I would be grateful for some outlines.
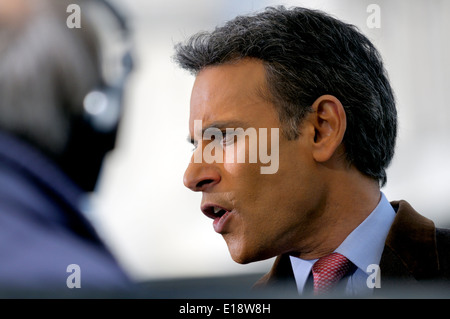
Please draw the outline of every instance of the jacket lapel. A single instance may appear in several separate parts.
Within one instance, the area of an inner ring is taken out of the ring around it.
[[[439,266],[436,242],[436,230],[433,222],[418,213],[405,201],[390,202],[396,212],[396,217],[390,229],[380,263],[381,277],[382,281],[390,281],[410,283],[420,280],[426,280],[431,279],[437,276],[439,271]]]
[[[277,257],[270,271],[256,282],[253,287],[253,288],[257,289],[264,288],[286,289],[288,293],[297,293],[297,290],[294,276],[288,253]]]

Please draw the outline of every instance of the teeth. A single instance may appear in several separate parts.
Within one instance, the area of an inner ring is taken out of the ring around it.
[[[214,214],[218,214],[222,209],[217,207],[214,207]]]

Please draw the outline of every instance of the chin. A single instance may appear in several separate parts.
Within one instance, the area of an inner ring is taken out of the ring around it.
[[[231,257],[236,263],[243,264],[247,264],[251,262],[252,262],[252,258],[249,257],[247,253],[244,252],[241,246],[237,247],[234,245],[227,243],[228,249]]]
[[[232,260],[239,264],[247,264],[257,260],[249,259],[251,258],[246,258],[242,256],[237,256],[233,254],[231,254],[231,258],[234,259]]]
[[[232,245],[228,245],[228,247],[231,257],[236,263],[243,264],[247,264],[265,259],[262,254],[261,254],[256,251],[241,246],[239,247],[233,247]]]

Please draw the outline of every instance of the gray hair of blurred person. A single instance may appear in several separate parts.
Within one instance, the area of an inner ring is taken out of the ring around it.
[[[53,157],[58,158],[63,153],[70,134],[70,117],[82,113],[83,98],[98,83],[99,75],[98,57],[95,38],[89,27],[88,21],[83,21],[83,29],[69,29],[66,25],[66,7],[70,3],[66,1],[26,0],[3,1],[3,16],[0,12],[0,128],[23,138]],[[11,3],[8,12],[8,2]]]
[[[65,173],[86,191],[94,191],[104,156],[114,147],[122,109],[122,96],[125,80],[132,68],[132,60],[128,45],[128,30],[125,19],[112,4],[104,0],[2,0],[0,7],[0,129],[29,142],[55,161]],[[118,50],[106,46],[105,32],[116,41],[118,35],[122,36],[125,50],[114,59],[105,56]],[[73,4],[78,5],[82,26],[74,28],[69,26],[70,8]],[[112,21],[113,25],[102,25],[101,21]],[[111,79],[111,74],[117,76]]]

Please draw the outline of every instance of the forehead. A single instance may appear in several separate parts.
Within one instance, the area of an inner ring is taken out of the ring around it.
[[[234,120],[238,117],[243,120],[250,116],[255,116],[255,113],[268,112],[273,114],[273,106],[265,97],[267,93],[265,73],[265,69],[262,61],[255,59],[243,59],[236,62],[215,66],[210,66],[202,70],[197,76],[194,85],[191,97],[191,122],[194,120],[203,120],[207,126],[207,122],[214,121],[221,117],[221,120],[226,120],[231,116]]]

